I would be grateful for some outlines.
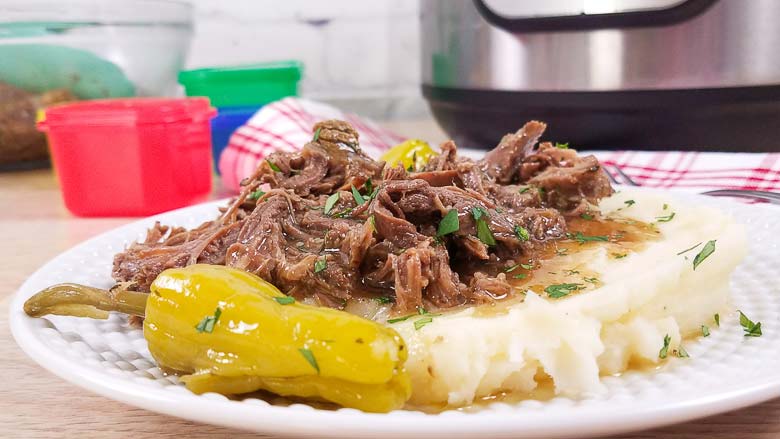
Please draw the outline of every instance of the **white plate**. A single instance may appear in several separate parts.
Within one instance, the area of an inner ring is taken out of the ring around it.
[[[23,284],[11,306],[10,321],[14,337],[27,354],[48,370],[77,385],[113,399],[158,412],[193,420],[269,433],[340,437],[390,437],[409,434],[430,437],[539,437],[580,436],[615,433],[670,424],[738,408],[780,396],[780,209],[757,205],[747,205],[679,193],[674,196],[697,203],[720,206],[747,226],[750,245],[749,255],[732,277],[734,306],[763,324],[763,337],[745,338],[735,316],[723,317],[721,330],[713,331],[711,336],[686,345],[691,359],[675,359],[659,373],[630,372],[618,377],[602,378],[609,390],[604,396],[578,400],[557,397],[546,402],[527,401],[516,404],[494,403],[477,412],[449,411],[436,415],[401,410],[386,414],[368,414],[352,409],[320,410],[301,404],[277,406],[258,399],[230,400],[218,394],[192,395],[175,378],[163,376],[150,356],[141,330],[128,328],[124,318],[114,314],[107,321],[61,317],[31,319],[22,312],[23,301],[47,285],[68,281],[106,287],[112,284],[110,276],[112,256],[134,240],[142,239],[154,221],[190,227],[214,217],[223,201],[194,206],[132,223],[78,245],[47,263]]]

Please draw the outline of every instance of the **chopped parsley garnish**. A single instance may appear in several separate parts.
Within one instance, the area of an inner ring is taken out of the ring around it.
[[[749,337],[760,337],[762,334],[761,326],[761,322],[754,322],[747,317],[742,311],[739,311],[740,317],[739,321],[745,333],[744,336]]]
[[[568,249],[566,248],[560,248],[556,249],[556,255],[560,256],[564,256],[568,254]]]
[[[503,271],[508,273],[509,272],[513,271],[521,265],[519,264],[515,264],[513,265],[508,267],[503,270]]]
[[[579,216],[583,219],[588,221],[593,220],[594,216],[587,213],[583,213]]]
[[[718,327],[720,326],[720,318],[718,313],[715,313],[713,317],[715,322]]]
[[[710,335],[710,331],[708,327],[705,325],[701,325],[701,329],[702,335],[703,337],[707,337]]]
[[[568,295],[572,292],[577,290],[581,288],[581,284],[573,283],[564,283],[562,284],[556,284],[548,286],[544,290],[550,298],[560,298],[564,297]]]
[[[668,334],[664,336],[663,343],[663,347],[660,349],[659,354],[659,359],[663,359],[667,358],[669,346],[671,341],[671,338]]]
[[[492,246],[496,245],[495,239],[486,221],[481,217],[477,222],[477,235],[478,239],[488,246]]]
[[[690,357],[686,350],[684,349],[682,345],[680,345],[676,351],[676,356],[680,358],[688,358]]]
[[[531,264],[522,264],[522,263],[520,264],[521,268],[528,270],[532,270],[533,269],[533,265]]]
[[[513,278],[516,279],[524,279],[528,276],[526,275],[528,274],[523,273],[519,274],[513,275]]]
[[[515,225],[514,230],[515,234],[520,241],[525,242],[530,240],[530,234],[528,230],[524,227],[519,225]]]
[[[483,208],[479,206],[475,206],[471,208],[471,214],[475,221],[477,221],[486,216],[488,216],[488,212]]]
[[[411,164],[405,169],[409,172],[414,172],[417,162],[417,154],[415,150],[412,157]]]
[[[518,193],[523,194],[531,190],[531,186],[525,186],[520,189],[519,189]]]
[[[326,215],[329,214],[339,199],[339,194],[338,192],[329,196],[326,201],[324,207],[324,212]]]
[[[715,251],[715,246],[716,240],[709,240],[704,246],[700,252],[694,257],[693,264],[693,268],[694,270],[708,257]]]
[[[497,244],[487,222],[484,219],[490,216],[485,209],[479,206],[475,206],[471,208],[471,213],[473,218],[476,222],[477,236],[481,242],[488,246],[493,246]]]
[[[581,272],[571,269],[565,269],[563,270],[562,270],[564,274],[569,275],[579,274]]]
[[[272,162],[268,159],[266,159],[266,161],[271,169],[276,172],[281,172],[281,169],[276,164]]]
[[[540,186],[537,190],[540,197],[544,197],[544,196],[546,192],[545,188],[541,187]]]
[[[274,297],[274,300],[278,303],[282,305],[288,305],[293,304],[296,300],[292,297],[288,296],[285,296],[281,297]]]
[[[311,350],[307,348],[300,348],[299,351],[306,361],[316,370],[318,374],[320,373],[320,369],[317,362],[315,357]]]
[[[377,302],[381,303],[379,304],[384,304],[393,303],[394,301],[395,300],[391,297],[387,296],[381,296],[376,298]]]
[[[361,205],[366,202],[365,201],[364,197],[360,194],[358,190],[352,184],[351,189],[351,191],[354,199],[357,205]]]
[[[595,277],[585,277],[582,279],[586,282],[590,283],[595,284],[599,282],[599,279]]]
[[[364,188],[365,188],[367,194],[373,194],[373,183],[371,178],[369,177],[364,184]]]
[[[442,219],[438,227],[437,233],[437,237],[439,237],[455,232],[459,230],[459,219],[457,210],[451,208],[447,213]]]
[[[367,221],[371,226],[374,232],[375,230],[376,232],[376,223],[374,215],[370,215]]]
[[[314,264],[314,273],[318,273],[323,271],[326,270],[327,266],[327,261],[325,257],[323,257],[317,259]]]
[[[662,208],[664,209],[662,210],[667,210],[668,208],[668,204],[664,203]]]
[[[628,200],[624,201],[624,205],[625,203],[627,207],[629,207],[635,204],[635,202],[632,198],[631,200]]]
[[[255,191],[254,191],[250,194],[248,198],[251,200],[256,200],[258,199],[265,194],[265,192],[259,189]]]
[[[389,319],[388,318],[387,323],[394,323],[404,321],[412,317],[412,315],[408,315],[406,316],[397,318]]]
[[[338,212],[332,215],[335,218],[342,218],[350,214],[354,210],[351,208],[346,208],[346,209],[340,212]]]
[[[559,149],[569,149],[569,144],[568,142],[564,143],[558,143],[556,142],[554,146]]]
[[[427,316],[419,319],[414,322],[414,326],[415,330],[418,330],[425,326],[433,321],[433,319],[431,316]]]
[[[567,233],[567,238],[575,240],[580,244],[584,244],[586,242],[606,242],[610,239],[606,236],[589,236],[585,235],[581,232],[577,231],[576,234]]]
[[[432,322],[433,317],[441,315],[439,314],[432,314],[428,312],[425,308],[421,306],[417,306],[417,313],[423,317],[415,321],[414,324],[415,330],[418,330],[424,326]],[[393,321],[400,321],[397,319],[393,319]],[[392,320],[388,320],[389,323],[392,323]],[[410,316],[402,319],[404,320]]]
[[[222,311],[218,306],[212,315],[204,317],[196,326],[195,329],[200,333],[206,332],[207,333],[212,333],[214,329],[215,325],[219,319],[221,315]]]
[[[627,253],[612,253],[612,256],[616,259],[621,259],[626,257],[627,255]]]
[[[658,217],[654,218],[659,222],[668,222],[672,220],[675,216],[675,212],[672,212],[670,215]]]
[[[678,256],[690,251],[696,248],[697,247],[703,243],[701,241],[693,246],[678,253],[677,254]]]
[[[319,128],[318,127],[314,134],[312,142],[317,142],[319,139],[322,127]]]

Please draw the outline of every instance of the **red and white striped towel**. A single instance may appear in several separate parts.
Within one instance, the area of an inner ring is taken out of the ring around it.
[[[716,189],[741,189],[775,191],[780,191],[780,153],[733,153],[665,151],[661,152],[631,151],[598,151],[594,153],[606,167],[617,166],[640,185],[655,188],[672,188],[698,192]]]
[[[250,175],[267,155],[275,151],[296,151],[312,138],[311,128],[316,122],[327,119],[342,119],[351,123],[359,131],[361,147],[372,157],[379,157],[383,151],[406,139],[380,127],[370,120],[346,113],[328,105],[298,98],[287,98],[265,106],[244,125],[234,133],[220,160],[219,167],[225,186],[237,191],[241,180]],[[722,188],[780,191],[780,153],[727,153],[681,152],[597,151],[593,153],[608,167],[616,165],[643,186],[659,188],[676,188],[693,191],[699,191]]]

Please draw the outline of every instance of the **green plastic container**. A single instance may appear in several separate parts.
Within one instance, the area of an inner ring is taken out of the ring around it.
[[[298,83],[301,78],[303,67],[299,61],[280,61],[278,62],[231,67],[208,68],[184,71],[179,73],[179,81],[185,88],[187,96],[208,96],[213,106],[220,107],[262,105],[289,96],[298,96]]]

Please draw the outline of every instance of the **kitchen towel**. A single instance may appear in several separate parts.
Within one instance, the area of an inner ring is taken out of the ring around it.
[[[657,188],[672,188],[698,192],[716,189],[735,189],[780,191],[780,153],[736,153],[664,151],[660,152],[636,151],[597,151],[593,154],[603,163],[609,172],[616,165],[641,186]]]
[[[233,134],[227,147],[220,159],[219,168],[226,187],[237,191],[241,180],[250,175],[267,155],[275,151],[297,151],[312,138],[312,127],[316,122],[327,119],[342,119],[351,123],[359,131],[361,148],[372,157],[378,157],[389,148],[406,139],[379,126],[370,120],[346,113],[326,104],[298,98],[287,98],[265,106]],[[660,152],[636,151],[593,151],[609,172],[617,165],[641,186],[701,191],[722,188],[780,191],[780,153],[723,153],[666,151]],[[464,155],[477,156],[482,152],[463,150]]]

